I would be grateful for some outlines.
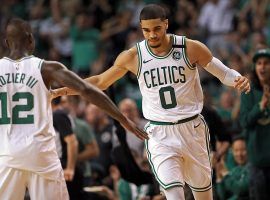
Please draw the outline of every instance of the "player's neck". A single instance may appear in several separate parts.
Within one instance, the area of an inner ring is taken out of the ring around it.
[[[173,40],[171,36],[167,34],[164,39],[165,40],[161,43],[160,47],[156,48],[152,48],[150,47],[152,52],[156,55],[160,56],[164,56],[168,54],[168,53],[171,49],[172,48],[172,44]]]
[[[24,57],[29,56],[29,53],[24,50],[20,50],[14,49],[15,50],[11,50],[9,55],[9,59],[10,58],[14,60],[16,60]]]

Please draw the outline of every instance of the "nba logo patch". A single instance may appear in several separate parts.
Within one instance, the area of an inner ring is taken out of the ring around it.
[[[181,52],[177,51],[174,51],[172,55],[173,59],[176,60],[180,60],[182,55],[181,56]]]

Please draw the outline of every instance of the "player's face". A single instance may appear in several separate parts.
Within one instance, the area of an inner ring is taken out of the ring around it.
[[[168,27],[168,20],[155,19],[152,19],[148,20],[141,20],[141,26],[144,37],[147,41],[149,46],[152,48],[156,48],[160,47],[166,36],[166,32]]]
[[[260,81],[260,82],[264,83],[268,83],[269,85],[270,81],[270,58],[266,57],[261,57],[257,59],[256,64],[256,73]]]

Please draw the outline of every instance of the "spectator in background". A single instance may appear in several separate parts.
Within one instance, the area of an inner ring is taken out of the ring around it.
[[[95,181],[99,184],[101,183],[103,179],[109,175],[109,168],[112,164],[112,160],[110,155],[113,145],[113,125],[108,116],[100,109],[94,105],[93,104],[89,104],[86,109],[85,114],[85,118],[88,123],[93,129],[95,134],[96,140],[100,150],[99,156],[91,160],[91,166],[93,174],[92,178],[94,179],[98,179],[98,180],[93,180],[95,183]]]
[[[233,121],[232,118],[234,106],[236,106],[236,95],[234,91],[230,89],[225,89],[220,96],[219,105],[217,108],[218,113],[220,116],[227,129],[228,133],[232,136],[236,134],[240,133],[240,130],[238,126],[237,127],[237,122]]]
[[[81,171],[76,167],[76,163],[78,152],[78,142],[76,137],[72,129],[71,122],[67,114],[63,109],[60,104],[61,98],[57,98],[52,101],[53,117],[53,125],[55,129],[56,133],[56,139],[61,139],[56,141],[58,151],[58,155],[60,159],[62,166],[64,170],[64,177],[66,181],[70,199],[83,199],[83,190],[82,192],[83,183]]]
[[[230,134],[229,136],[227,128],[219,115],[217,111],[213,106],[212,100],[211,97],[207,91],[204,91],[204,105],[203,109],[201,113],[204,117],[207,124],[209,128],[210,138],[211,150],[213,155],[212,160],[212,167],[215,168],[216,162],[217,164],[227,151],[230,145],[231,139]]]
[[[208,0],[206,4],[202,7],[198,20],[198,24],[200,28],[206,31],[207,39],[206,43],[209,48],[213,52],[217,53],[219,48],[226,46],[226,42],[225,44],[224,39],[225,34],[232,30],[233,26],[233,19],[236,10],[234,8],[233,1],[231,0]],[[218,57],[221,55],[214,55]]]
[[[81,76],[84,77],[90,74],[92,64],[97,60],[99,56],[100,44],[100,31],[93,26],[94,24],[95,17],[87,12],[81,12],[76,16],[75,23],[71,26],[70,35],[73,44],[72,51],[72,70]]]
[[[48,55],[52,60],[56,60],[60,61],[69,66],[70,66],[71,55],[71,51],[72,47],[71,39],[69,36],[69,32],[71,20],[68,16],[64,16],[64,12],[62,8],[62,5],[59,0],[51,0],[50,3],[51,16],[49,16],[45,19],[40,22],[39,32],[39,36],[40,36],[43,42],[44,47],[46,50],[49,49],[49,53]],[[36,9],[40,7],[36,6],[38,7]]]
[[[131,99],[127,98],[120,101],[119,106],[118,104],[119,109],[123,115],[135,123],[139,127],[143,129],[146,123],[146,120],[142,119],[139,115],[139,112],[136,103]],[[136,152],[138,156],[142,157],[144,150],[144,142],[133,136],[129,133],[127,133],[126,137],[128,145],[129,145],[130,149]]]
[[[68,111],[74,133],[76,134],[79,144],[79,150],[77,160],[77,166],[82,170],[84,178],[84,185],[88,185],[90,183],[91,175],[91,171],[90,160],[98,156],[99,154],[99,149],[93,130],[84,120],[80,119],[76,116],[76,111],[80,109],[78,109],[80,98],[79,96],[63,96],[61,99],[61,104],[66,111]]]
[[[244,137],[240,136],[233,138],[232,148],[233,156],[237,166],[232,169],[229,172],[225,165],[224,160],[220,163],[218,168],[217,175],[218,179],[216,180],[218,181],[217,188],[218,196],[220,200],[248,200],[249,198],[249,175],[247,153],[246,145]]]
[[[249,159],[251,164],[250,171],[250,198],[257,200],[265,200],[270,199],[270,192],[269,188],[270,178],[270,155],[269,151],[270,135],[270,49],[261,49],[256,52],[253,57],[254,67],[252,71],[252,87],[251,92],[247,95],[241,95],[240,118],[240,122],[245,131],[244,131],[246,139],[248,154]]]

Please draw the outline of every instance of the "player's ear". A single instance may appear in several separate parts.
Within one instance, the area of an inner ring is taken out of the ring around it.
[[[7,39],[3,40],[5,41],[5,44],[8,49],[9,47],[9,43]]]
[[[165,19],[165,27],[167,31],[168,28],[168,19]]]
[[[35,47],[35,41],[34,37],[32,33],[29,33],[28,35],[29,45],[30,43],[29,48],[29,52],[31,55],[34,51]]]
[[[32,33],[27,33],[27,36],[29,43],[33,43],[34,37]]]

